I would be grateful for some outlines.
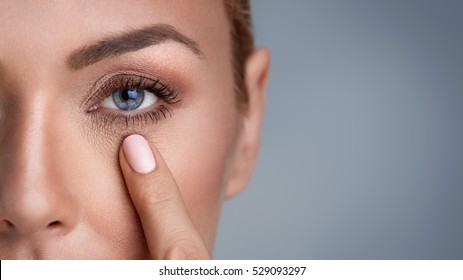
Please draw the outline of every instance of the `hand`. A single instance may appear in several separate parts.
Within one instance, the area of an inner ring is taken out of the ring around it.
[[[128,190],[140,218],[152,259],[209,259],[210,255],[199,233],[195,228],[185,206],[176,183],[170,171],[158,150],[140,135],[133,134],[125,139],[119,152],[120,163]]]

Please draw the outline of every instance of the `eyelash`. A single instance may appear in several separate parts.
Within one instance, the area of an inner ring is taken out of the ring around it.
[[[181,102],[176,91],[168,85],[163,83],[158,79],[151,79],[141,76],[137,76],[121,74],[112,77],[100,87],[90,101],[94,101],[94,105],[87,110],[88,113],[94,113],[94,111],[99,111],[98,116],[99,121],[102,121],[103,125],[116,124],[126,129],[137,126],[143,127],[144,125],[155,124],[161,119],[173,116],[171,105]],[[139,88],[151,92],[165,104],[158,105],[153,109],[138,111],[131,113],[123,113],[118,111],[102,108],[101,109],[99,104],[106,98],[112,95],[114,91],[128,87]]]

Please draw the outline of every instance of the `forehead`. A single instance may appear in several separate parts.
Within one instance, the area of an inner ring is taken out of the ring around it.
[[[39,1],[1,0],[0,6],[0,61],[6,59],[11,56],[10,51],[20,52],[24,55],[30,55],[32,60],[51,53],[58,58],[66,55],[74,49],[95,41],[104,36],[127,30],[139,28],[159,23],[172,25],[180,32],[198,42],[204,53],[211,52],[217,47],[218,41],[227,40],[228,23],[223,2],[215,0],[180,0],[168,1],[160,0],[138,1],[86,1],[82,0],[72,1]]]

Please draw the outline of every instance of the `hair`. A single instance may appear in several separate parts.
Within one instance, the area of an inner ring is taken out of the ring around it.
[[[248,95],[245,84],[245,64],[246,60],[253,50],[254,46],[254,42],[252,30],[250,4],[250,0],[224,0],[229,22],[231,42],[233,75],[234,75],[235,89],[237,104],[240,111],[245,112],[248,104]]]

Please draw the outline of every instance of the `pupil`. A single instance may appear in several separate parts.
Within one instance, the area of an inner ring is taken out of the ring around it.
[[[123,90],[122,95],[122,99],[125,101],[127,101],[131,99],[136,99],[137,97],[137,91],[134,89],[131,88]]]
[[[128,90],[124,90],[122,93],[122,100],[127,101],[129,99]]]

